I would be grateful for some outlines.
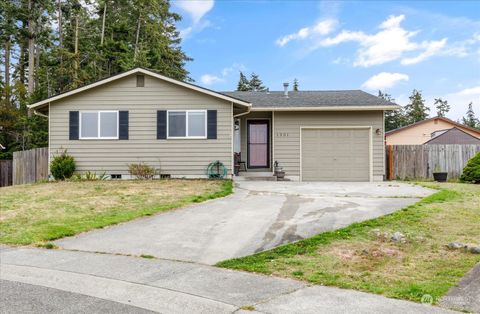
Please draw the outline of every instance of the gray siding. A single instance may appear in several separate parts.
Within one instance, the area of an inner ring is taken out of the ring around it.
[[[210,96],[145,75],[145,87],[136,87],[136,76],[132,75],[60,100],[50,105],[50,154],[54,155],[57,150],[64,148],[75,158],[78,171],[94,171],[128,175],[128,163],[144,162],[161,169],[162,173],[175,176],[196,177],[204,176],[208,163],[219,159],[232,173],[232,103]],[[69,112],[79,110],[129,110],[129,140],[80,140],[70,141],[68,136]],[[156,140],[156,110],[184,110],[217,110],[217,139],[178,139]]]
[[[297,178],[300,176],[300,126],[309,126],[372,126],[373,161],[373,174],[374,180],[382,180],[384,173],[384,156],[383,111],[360,111],[356,112],[275,112],[273,119],[273,159],[279,161],[280,165],[283,166],[287,176]],[[375,134],[376,129],[383,130],[380,135]]]

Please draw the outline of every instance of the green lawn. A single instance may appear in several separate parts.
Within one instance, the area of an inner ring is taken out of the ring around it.
[[[137,180],[133,181],[94,181],[72,182],[56,182],[14,186],[0,189],[0,243],[17,245],[44,244],[49,241],[89,230],[123,222],[142,216],[149,215],[194,203],[225,196],[232,193],[233,185],[231,181],[197,180],[166,180],[144,181]]]
[[[441,184],[431,183],[421,183],[425,186],[439,189],[438,192],[409,207],[389,215],[361,223],[357,223],[345,228],[335,231],[323,233],[308,239],[247,257],[220,262],[217,266],[293,278],[311,283],[365,291],[384,295],[388,297],[419,301],[425,293],[433,296],[435,302],[460,280],[465,273],[480,261],[480,256],[461,250],[450,250],[445,246],[449,243],[455,241],[463,243],[480,245],[480,185],[473,185],[454,183]],[[406,243],[391,242],[389,235],[397,231],[406,235]]]

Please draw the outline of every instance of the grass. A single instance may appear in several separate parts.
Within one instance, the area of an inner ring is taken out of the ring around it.
[[[465,273],[480,261],[480,256],[460,250],[450,250],[445,246],[452,241],[480,245],[480,186],[454,183],[439,184],[435,183],[422,183],[424,186],[439,189],[437,193],[425,198],[416,204],[389,215],[360,223],[356,223],[340,230],[322,233],[311,238],[246,257],[219,262],[217,266],[291,278],[317,284],[353,289],[379,294],[390,297],[420,302],[423,295],[428,294],[432,296],[435,302],[460,280]],[[389,235],[397,231],[406,235],[406,243],[391,242]]]
[[[34,245],[53,248],[48,242],[60,238],[77,234],[86,231],[131,220],[138,217],[151,215],[190,204],[225,196],[231,194],[233,189],[233,183],[228,180],[223,181],[205,180],[167,180],[143,181],[130,181],[52,182],[8,187],[0,189],[0,243],[14,245]]]

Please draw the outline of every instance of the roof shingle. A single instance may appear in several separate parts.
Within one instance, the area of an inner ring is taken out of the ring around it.
[[[240,91],[230,92],[221,92],[222,94],[241,99],[251,103],[253,108],[274,108],[283,107],[287,108],[304,107],[348,107],[353,106],[357,107],[368,106],[376,106],[380,107],[391,106],[397,106],[395,103],[389,102],[368,93],[358,90],[341,90],[337,91],[289,91],[288,97],[284,97],[284,91],[257,92],[244,92]]]

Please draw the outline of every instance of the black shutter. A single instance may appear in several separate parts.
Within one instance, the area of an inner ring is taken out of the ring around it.
[[[69,114],[69,140],[78,140],[79,138],[79,111],[70,111]]]
[[[163,110],[159,110],[158,112],[157,110],[157,139],[166,139],[167,137],[167,111]]]
[[[207,113],[207,138],[210,139],[217,139],[217,110],[208,110]]]
[[[119,111],[119,140],[128,140],[129,136],[129,112],[127,111]]]

